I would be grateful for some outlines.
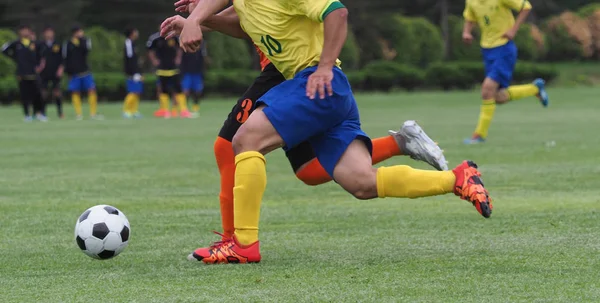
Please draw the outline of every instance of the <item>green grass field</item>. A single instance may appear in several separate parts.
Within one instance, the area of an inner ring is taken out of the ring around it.
[[[451,195],[417,200],[386,200],[357,201],[333,183],[311,189],[296,180],[281,150],[268,156],[268,184],[263,205],[261,232],[263,262],[256,265],[207,266],[188,262],[185,257],[193,249],[217,239],[210,231],[221,229],[218,204],[219,178],[212,151],[213,140],[234,100],[205,101],[200,120],[121,120],[119,105],[100,104],[107,121],[57,121],[23,124],[18,106],[0,109],[0,302],[302,302],[600,302],[600,138],[600,88],[551,90],[552,106],[543,110],[535,99],[518,101],[498,109],[487,144],[480,146],[463,146],[462,139],[471,134],[479,110],[478,92],[358,95],[364,128],[373,137],[385,135],[387,130],[397,128],[405,119],[416,119],[444,149],[452,167],[465,158],[477,161],[496,204],[491,220],[482,218],[471,205]],[[80,252],[73,238],[73,228],[80,213],[95,204],[112,204],[127,214],[133,230],[129,247],[117,258],[106,261],[93,260]],[[398,156],[383,164],[410,164],[423,169],[427,166]],[[145,104],[141,110],[150,115],[156,104]]]

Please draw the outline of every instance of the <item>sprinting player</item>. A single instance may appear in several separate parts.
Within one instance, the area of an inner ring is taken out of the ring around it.
[[[139,105],[141,94],[143,91],[143,85],[141,72],[138,55],[135,44],[139,36],[139,31],[134,28],[127,28],[124,33],[126,38],[124,48],[124,67],[127,78],[127,95],[124,101],[123,112],[123,118],[141,118],[142,116],[139,112]]]
[[[32,36],[32,31],[30,27],[23,25],[18,28],[17,32],[19,39],[15,41],[7,43],[2,47],[2,53],[15,61],[17,66],[16,73],[16,77],[19,84],[20,96],[23,108],[25,122],[32,122],[34,113],[39,121],[46,122],[47,118],[45,114],[45,109],[38,75],[44,67],[44,62],[40,48],[31,40]]]
[[[87,92],[88,101],[90,109],[90,119],[102,120],[104,116],[97,114],[97,94],[94,79],[90,71],[89,66],[87,61],[88,55],[92,47],[92,41],[84,36],[84,30],[80,27],[76,26],[72,28],[72,34],[71,39],[65,42],[63,46],[63,53],[65,70],[70,79],[68,87],[71,93],[72,101],[76,115],[77,120],[83,120],[82,107],[82,99],[81,94]]]
[[[40,74],[44,98],[47,102],[54,101],[59,119],[64,119],[62,104],[61,81],[64,70],[62,48],[61,44],[55,38],[55,30],[51,27],[46,27],[43,31],[43,36],[44,40],[40,44],[43,48],[43,56],[45,60],[45,67]]]
[[[453,193],[471,202],[484,217],[491,216],[491,202],[474,163],[465,161],[451,172],[441,172],[417,170],[404,166],[373,168],[371,158],[372,142],[360,128],[358,109],[346,77],[340,69],[338,57],[347,34],[347,10],[339,1],[323,0],[304,1],[298,0],[277,1],[271,0],[246,2],[238,0],[233,3],[240,20],[240,25],[287,80],[272,89],[259,99],[257,107],[235,135],[232,143],[235,155],[234,218],[235,231],[233,237],[210,247],[197,249],[190,257],[208,263],[246,263],[259,262],[261,258],[258,239],[258,225],[261,200],[266,186],[266,162],[264,155],[280,147],[293,148],[305,141],[309,142],[319,161],[330,177],[360,200],[379,197],[408,197],[413,198]],[[210,16],[227,6],[227,0],[201,1],[185,23],[179,40],[185,52],[198,51],[202,41],[202,32],[199,25]]]
[[[475,144],[482,143],[487,139],[489,129],[497,104],[503,104],[507,102],[537,95],[542,105],[546,108],[550,102],[545,87],[545,80],[537,79],[531,84],[510,86],[517,59],[517,48],[513,40],[521,25],[527,18],[533,6],[526,0],[466,0],[464,14],[465,22],[463,32],[463,41],[469,45],[473,40],[472,29],[477,23],[481,31],[481,44],[486,76],[481,88],[482,102],[478,124],[471,138],[465,140],[464,144]],[[519,12],[515,21],[512,10]]]
[[[199,112],[199,103],[204,91],[204,81],[205,59],[207,55],[206,43],[203,43],[200,51],[193,53],[183,53],[180,69],[183,75],[182,86],[184,93],[188,99],[191,97],[193,98],[193,105],[192,110],[195,114]]]
[[[182,90],[179,72],[177,67],[181,62],[182,52],[178,45],[178,39],[174,38],[164,39],[158,32],[149,37],[147,44],[149,58],[153,64],[157,69],[156,74],[159,78],[161,89],[159,96],[160,109],[154,113],[155,117],[169,118],[173,115],[169,110],[169,105],[170,101],[169,94],[173,94],[180,111],[179,115],[183,118],[193,118],[187,107],[187,100]]]
[[[222,236],[223,240],[231,238],[234,232],[233,195],[235,167],[235,158],[231,142],[236,132],[249,116],[253,110],[257,100],[270,89],[285,81],[284,77],[257,47],[257,51],[260,57],[261,74],[238,101],[225,121],[214,144],[214,151],[221,178],[220,204],[223,232]],[[397,155],[407,155],[414,159],[424,161],[439,170],[448,170],[447,163],[442,151],[414,121],[406,121],[399,132],[390,131],[390,136],[373,139],[373,148],[372,163],[376,164]],[[318,161],[309,143],[305,142],[287,151],[286,155],[296,176],[307,185],[315,186],[329,182],[331,178]],[[239,21],[232,6],[218,14],[207,19],[203,25],[204,31],[215,30],[237,38],[248,38],[243,31],[239,30]],[[177,12],[189,12],[196,4],[195,0],[185,0],[177,2]],[[166,32],[179,28],[184,19],[180,15],[170,19],[171,25],[166,28]]]

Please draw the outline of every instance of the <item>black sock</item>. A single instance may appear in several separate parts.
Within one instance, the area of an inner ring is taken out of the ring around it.
[[[61,96],[57,96],[56,98],[55,96],[55,103],[57,108],[58,116],[61,117],[62,117],[63,113],[62,106],[62,100]]]

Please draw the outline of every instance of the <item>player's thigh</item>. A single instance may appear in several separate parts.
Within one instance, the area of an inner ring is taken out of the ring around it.
[[[204,78],[202,74],[197,74],[195,78],[194,87],[195,92],[197,93],[201,93],[204,89]]]
[[[96,90],[96,86],[95,81],[92,75],[91,74],[87,74],[82,80],[82,90],[85,91],[94,91]]]
[[[181,80],[181,76],[178,74],[175,75],[170,78],[170,82],[173,92],[174,93],[178,94],[183,92]]]
[[[232,142],[233,137],[243,123],[247,120],[254,109],[257,100],[272,88],[284,81],[283,77],[271,64],[271,68],[266,68],[255,80],[233,107],[222,127],[218,136]]]
[[[57,97],[61,95],[62,95],[61,80],[59,77],[52,82],[52,91],[54,96]]]
[[[168,94],[169,90],[170,90],[169,85],[170,81],[169,79],[170,77],[163,76],[159,76],[157,88],[159,92],[159,93],[163,93]]]
[[[74,76],[70,79],[69,83],[68,88],[70,92],[75,93],[80,93],[82,89],[81,78],[78,76]]]
[[[239,129],[235,135],[232,142],[233,148],[235,153],[238,154],[249,151],[257,151],[266,154],[278,148],[283,147],[284,141],[263,111],[266,106],[260,106],[255,109],[248,119]]]
[[[343,188],[357,198],[362,199],[369,199],[377,197],[377,179],[376,170],[372,165],[370,152],[367,144],[364,139],[354,139],[348,146],[340,158],[335,167],[333,174],[336,181]]]
[[[303,167],[316,157],[315,153],[310,142],[304,141],[298,145],[286,151],[285,153],[292,168],[295,173],[302,169]]]

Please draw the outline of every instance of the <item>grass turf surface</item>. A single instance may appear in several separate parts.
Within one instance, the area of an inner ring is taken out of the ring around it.
[[[452,167],[465,158],[477,161],[496,204],[491,220],[483,219],[471,205],[451,195],[417,200],[386,200],[357,201],[333,184],[310,188],[296,180],[281,150],[268,156],[268,184],[262,209],[261,228],[263,263],[256,265],[205,266],[184,260],[189,251],[217,239],[210,231],[220,229],[218,201],[219,180],[211,145],[233,101],[204,103],[200,120],[119,120],[120,106],[100,104],[109,121],[52,121],[48,123],[22,124],[18,107],[0,109],[0,209],[2,213],[0,251],[0,302],[204,302],[208,301],[275,302],[407,301],[414,302],[579,302],[600,300],[599,257],[600,148],[598,88],[551,90],[552,106],[543,110],[533,98],[498,108],[488,143],[480,146],[463,146],[460,141],[472,132],[477,117],[479,101],[477,93],[430,93],[358,96],[365,131],[375,137],[399,126],[404,119],[416,119],[444,149]],[[118,258],[98,262],[80,253],[72,237],[76,218],[88,207],[98,204],[111,204],[126,213],[132,225],[131,245]],[[398,156],[383,164],[411,164],[423,169],[427,166]],[[145,104],[142,109],[150,114],[155,105]]]

